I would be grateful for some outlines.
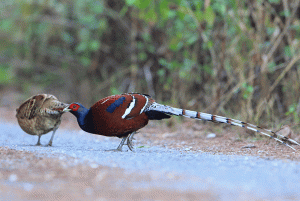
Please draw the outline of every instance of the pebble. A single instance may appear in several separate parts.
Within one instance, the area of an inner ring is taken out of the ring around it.
[[[95,163],[93,163],[89,166],[94,169],[99,167],[99,165]]]
[[[212,133],[209,134],[205,137],[208,138],[215,138],[216,136],[216,134]]]
[[[31,191],[33,188],[35,186],[29,183],[25,183],[23,186],[24,190],[27,191]]]
[[[243,145],[242,149],[245,148],[255,148],[257,147],[253,144],[249,144],[244,146]]]
[[[93,189],[89,187],[85,189],[85,194],[88,195],[92,195],[93,193]]]
[[[18,176],[15,174],[11,174],[9,177],[9,181],[12,182],[14,182],[18,180]]]

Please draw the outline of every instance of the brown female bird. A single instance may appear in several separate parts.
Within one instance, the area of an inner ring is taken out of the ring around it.
[[[36,145],[41,145],[40,142],[41,135],[43,135],[51,131],[54,131],[48,144],[48,146],[52,146],[53,139],[56,131],[61,123],[61,117],[64,112],[63,110],[70,105],[60,102],[55,96],[48,94],[40,94],[33,96],[28,99],[16,110],[17,112],[16,116],[19,124],[22,129],[27,133],[31,135],[38,135],[38,141]]]

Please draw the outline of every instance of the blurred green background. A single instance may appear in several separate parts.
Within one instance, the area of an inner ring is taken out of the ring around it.
[[[51,93],[66,102],[80,101],[87,106],[108,95],[127,92],[138,92],[150,94],[159,102],[178,107],[232,117],[256,123],[261,122],[276,124],[298,123],[300,107],[300,68],[299,64],[300,54],[300,19],[299,0],[183,0],[28,0],[5,0],[0,2],[0,100],[2,106],[11,106],[20,102],[37,93]]]

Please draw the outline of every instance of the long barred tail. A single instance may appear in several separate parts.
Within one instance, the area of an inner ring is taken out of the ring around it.
[[[245,128],[262,134],[274,139],[279,142],[291,148],[296,151],[293,147],[288,144],[289,143],[293,144],[300,145],[298,142],[275,132],[271,130],[265,129],[255,125],[244,122],[238,120],[220,116],[199,112],[182,109],[176,108],[174,108],[170,106],[164,105],[154,102],[145,110],[150,111],[157,111],[162,112],[169,115],[183,116],[195,119],[210,121],[217,123],[224,123],[228,124]]]

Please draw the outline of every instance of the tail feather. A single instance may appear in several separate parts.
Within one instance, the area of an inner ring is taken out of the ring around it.
[[[170,107],[172,106],[163,105],[155,102],[149,106],[146,110],[149,111],[157,111],[162,112],[168,115],[184,116],[185,117],[202,120],[215,122],[216,123],[224,123],[232,125],[241,127],[257,132],[274,139],[279,142],[286,145],[287,146],[296,151],[293,147],[288,144],[289,143],[297,145],[300,145],[298,142],[282,135],[271,130],[265,129],[255,125],[251,124],[238,120],[225,117],[211,114],[193,111]]]

